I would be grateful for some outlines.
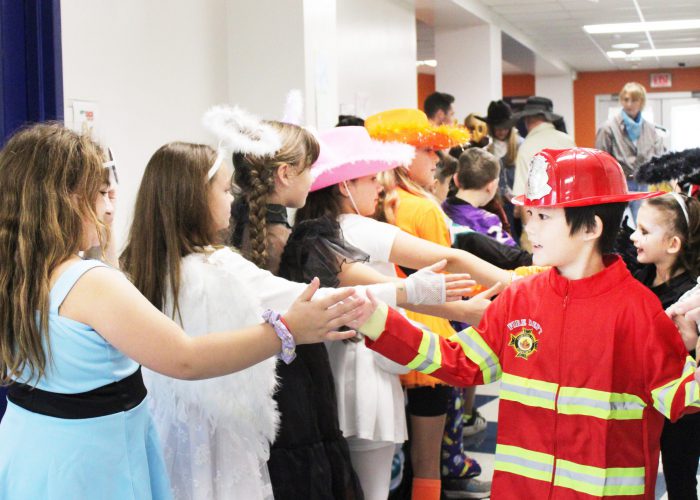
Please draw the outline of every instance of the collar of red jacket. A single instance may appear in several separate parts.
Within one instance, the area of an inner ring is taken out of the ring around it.
[[[606,255],[604,258],[605,269],[589,277],[577,280],[570,280],[564,277],[553,267],[549,272],[549,282],[555,292],[562,297],[567,295],[571,298],[583,298],[596,296],[605,293],[619,285],[623,280],[630,276],[630,274],[625,265],[623,260],[617,255]]]

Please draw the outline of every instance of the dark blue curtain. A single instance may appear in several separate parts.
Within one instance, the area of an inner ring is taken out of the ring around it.
[[[0,0],[0,52],[2,56],[0,67],[0,90],[1,96],[0,117],[0,136],[2,143],[19,127],[26,123],[50,120],[63,120],[63,104],[60,21],[60,0]]]
[[[60,0],[0,0],[0,52],[1,56],[0,69],[0,143],[4,144],[8,137],[18,128],[26,123],[50,120],[63,120],[63,104],[60,17]],[[4,413],[6,405],[6,391],[0,387],[0,419]]]

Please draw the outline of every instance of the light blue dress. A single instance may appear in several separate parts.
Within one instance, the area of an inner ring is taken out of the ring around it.
[[[10,402],[0,426],[0,500],[118,500],[171,499],[171,493],[157,435],[145,400],[131,410],[95,418],[69,419],[56,418],[30,412]],[[53,363],[47,367],[46,375],[35,385],[42,390],[66,394],[82,393],[120,380],[134,373],[139,365],[118,351],[89,326],[58,315],[58,308],[76,282],[86,271],[103,264],[89,260],[75,263],[60,276],[50,293],[49,332]],[[26,382],[28,372],[18,381]]]

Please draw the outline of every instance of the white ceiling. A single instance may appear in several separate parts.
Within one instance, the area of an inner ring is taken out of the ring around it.
[[[681,62],[688,66],[700,66],[700,56],[645,58],[638,61],[609,60],[603,52],[613,50],[611,44],[630,42],[638,43],[640,49],[659,48],[700,47],[700,29],[649,33],[651,44],[646,33],[634,33],[599,35],[589,35],[583,31],[582,25],[624,22],[640,22],[640,14],[646,22],[679,19],[700,19],[700,0],[439,0],[416,0],[416,15],[419,20],[418,29],[419,37],[418,44],[419,58],[432,50],[431,29],[446,29],[489,21],[500,26],[503,31],[524,43],[538,55],[561,61],[576,71],[677,67]],[[504,37],[504,72],[528,72],[528,68],[519,68],[513,61],[521,56],[508,57],[508,43]],[[521,45],[517,41],[511,48]]]

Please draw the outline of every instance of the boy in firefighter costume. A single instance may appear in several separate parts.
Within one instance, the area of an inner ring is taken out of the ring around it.
[[[609,253],[627,201],[654,196],[658,193],[628,193],[622,168],[609,154],[597,150],[577,148],[566,150],[543,150],[535,156],[530,167],[527,194],[513,199],[532,215],[526,229],[533,244],[533,264],[554,266],[548,271],[520,280],[506,289],[488,309],[478,327],[463,330],[448,340],[409,325],[400,315],[381,304],[360,330],[366,335],[368,346],[393,360],[456,385],[485,384],[501,379],[498,440],[491,498],[500,499],[653,499],[659,454],[659,440],[665,416],[673,421],[700,404],[695,362],[687,354],[677,330],[662,309],[658,299],[630,275],[621,259]]]

